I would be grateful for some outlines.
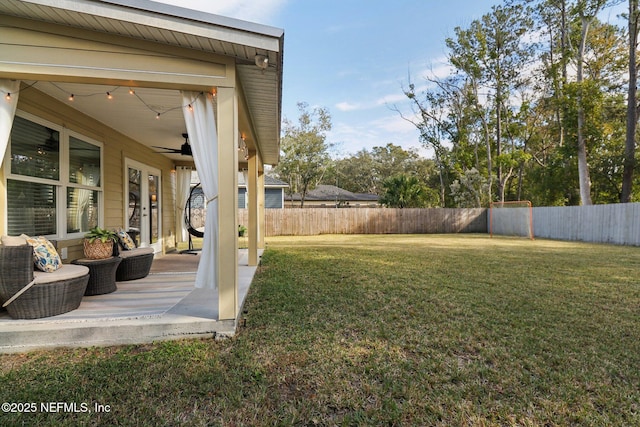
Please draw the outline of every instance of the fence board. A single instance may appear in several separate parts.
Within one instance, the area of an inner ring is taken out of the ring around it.
[[[304,209],[265,209],[265,236],[294,235],[340,234],[395,234],[488,233],[488,214],[486,209],[455,209],[443,208],[421,209],[361,208],[340,209],[331,208],[308,208]],[[535,236],[560,240],[596,242],[640,246],[640,203],[560,207],[533,207],[533,228]],[[248,211],[242,208],[238,213],[238,220],[240,224],[248,225]],[[500,209],[500,215],[519,215],[516,210],[525,208]],[[494,234],[501,234],[499,229],[494,229]]]
[[[533,207],[533,223],[534,235],[538,237],[562,240],[592,242],[640,246],[640,203],[560,207]],[[499,215],[517,217],[519,208],[494,210],[494,230],[494,234],[509,234],[503,226],[513,219],[505,219],[500,225],[500,219],[495,215],[498,210]]]
[[[386,234],[487,233],[487,209],[443,209],[439,208],[423,209],[361,208],[340,209],[331,208],[308,208],[304,209],[265,209],[265,236],[292,235],[346,234]],[[239,224],[248,225],[248,211],[241,208],[238,212]]]

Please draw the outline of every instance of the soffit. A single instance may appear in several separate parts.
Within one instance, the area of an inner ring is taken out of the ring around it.
[[[255,135],[264,163],[274,164],[278,162],[281,112],[282,62],[284,32],[280,29],[144,0],[112,1],[88,0],[3,0],[0,4],[0,14],[73,27],[87,30],[116,35],[234,58],[236,62],[239,82],[243,88],[249,115],[254,124],[250,134]],[[269,67],[263,71],[254,64],[254,59],[257,54],[269,57]],[[157,145],[155,139],[153,143],[135,138],[146,145]],[[109,119],[98,115],[97,120],[107,123]],[[56,90],[46,90],[53,96]],[[167,96],[175,97],[175,91]]]

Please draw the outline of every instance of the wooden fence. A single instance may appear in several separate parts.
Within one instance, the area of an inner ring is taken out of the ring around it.
[[[394,234],[445,233],[488,233],[488,209],[416,209],[360,208],[341,209],[331,208],[307,208],[305,209],[265,209],[265,232],[266,236],[291,235],[343,234]],[[564,207],[533,207],[533,236],[560,240],[583,241],[640,246],[640,203]],[[515,215],[518,222],[522,222],[525,230],[528,216],[518,211],[529,208],[500,209],[502,215]],[[514,221],[499,220],[500,224],[494,223],[494,234],[518,234],[509,227],[504,227]],[[240,209],[238,219],[240,224],[248,225],[248,210]]]
[[[533,209],[534,236],[563,240],[571,240],[640,246],[640,203],[619,204],[564,207],[541,207]]]
[[[640,203],[560,207],[536,207],[532,208],[533,232],[535,237],[547,238],[559,240],[592,242],[640,246]],[[515,223],[520,225],[521,230],[526,223],[523,219],[528,217],[528,209],[524,208],[495,209],[493,234],[510,234],[521,235],[511,226]]]
[[[445,209],[441,208],[419,209],[365,208],[306,208],[304,209],[265,209],[265,236],[294,235],[342,234],[409,234],[432,233],[487,233],[487,209]],[[244,225],[248,224],[248,211],[240,208],[238,222]]]

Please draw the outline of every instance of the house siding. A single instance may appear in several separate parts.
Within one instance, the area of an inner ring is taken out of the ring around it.
[[[265,189],[265,208],[272,208],[276,209],[283,208],[283,189],[279,188],[277,189]]]
[[[124,212],[124,162],[126,157],[146,164],[162,171],[162,213],[163,251],[175,248],[175,214],[176,210],[174,205],[175,183],[171,176],[173,165],[171,160],[155,153],[150,149],[64,104],[59,102],[33,88],[20,94],[18,109],[86,136],[104,144],[103,157],[104,225],[108,228],[122,227],[125,223]],[[68,252],[66,261],[83,257],[81,239],[58,241],[59,247],[66,247]],[[0,197],[5,198],[7,193],[3,191]],[[2,206],[6,206],[7,201],[3,200]]]
[[[238,191],[238,208],[240,209],[244,209],[247,207],[246,202],[246,194],[247,192],[245,188],[239,188]]]

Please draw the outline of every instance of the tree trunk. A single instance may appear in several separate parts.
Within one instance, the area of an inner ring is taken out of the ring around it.
[[[583,82],[584,53],[588,31],[590,24],[590,19],[584,16],[581,17],[582,29],[580,44],[578,52],[577,65],[577,76],[576,80],[578,85],[577,107],[578,111],[577,124],[577,139],[579,186],[581,202],[582,205],[592,205],[590,190],[591,192],[591,184],[587,159],[586,141],[584,135],[584,130],[585,116],[583,104],[583,90],[582,86]]]
[[[497,175],[498,193],[500,196],[500,201],[504,203],[504,183],[502,179],[502,166],[500,161],[500,157],[502,152],[502,111],[501,107],[502,101],[502,87],[499,80],[497,84],[496,99],[496,156],[498,160],[497,171]],[[499,75],[498,79],[502,78]]]
[[[562,71],[561,90],[563,90],[568,78],[567,65],[567,48],[568,50],[567,41],[567,28],[566,5],[565,0],[562,0],[561,5],[561,51]],[[560,117],[560,108],[558,111],[558,117],[560,128],[560,138],[559,145],[564,146],[564,140],[565,132],[563,120]],[[566,104],[563,100],[564,107],[562,109],[566,114]],[[562,118],[566,117],[565,113]]]
[[[635,163],[635,138],[638,114],[637,109],[637,73],[636,54],[638,38],[638,0],[629,0],[629,21],[628,25],[629,33],[629,62],[628,67],[629,75],[627,109],[626,138],[624,156],[624,165],[622,183],[621,203],[627,203],[631,201]]]

